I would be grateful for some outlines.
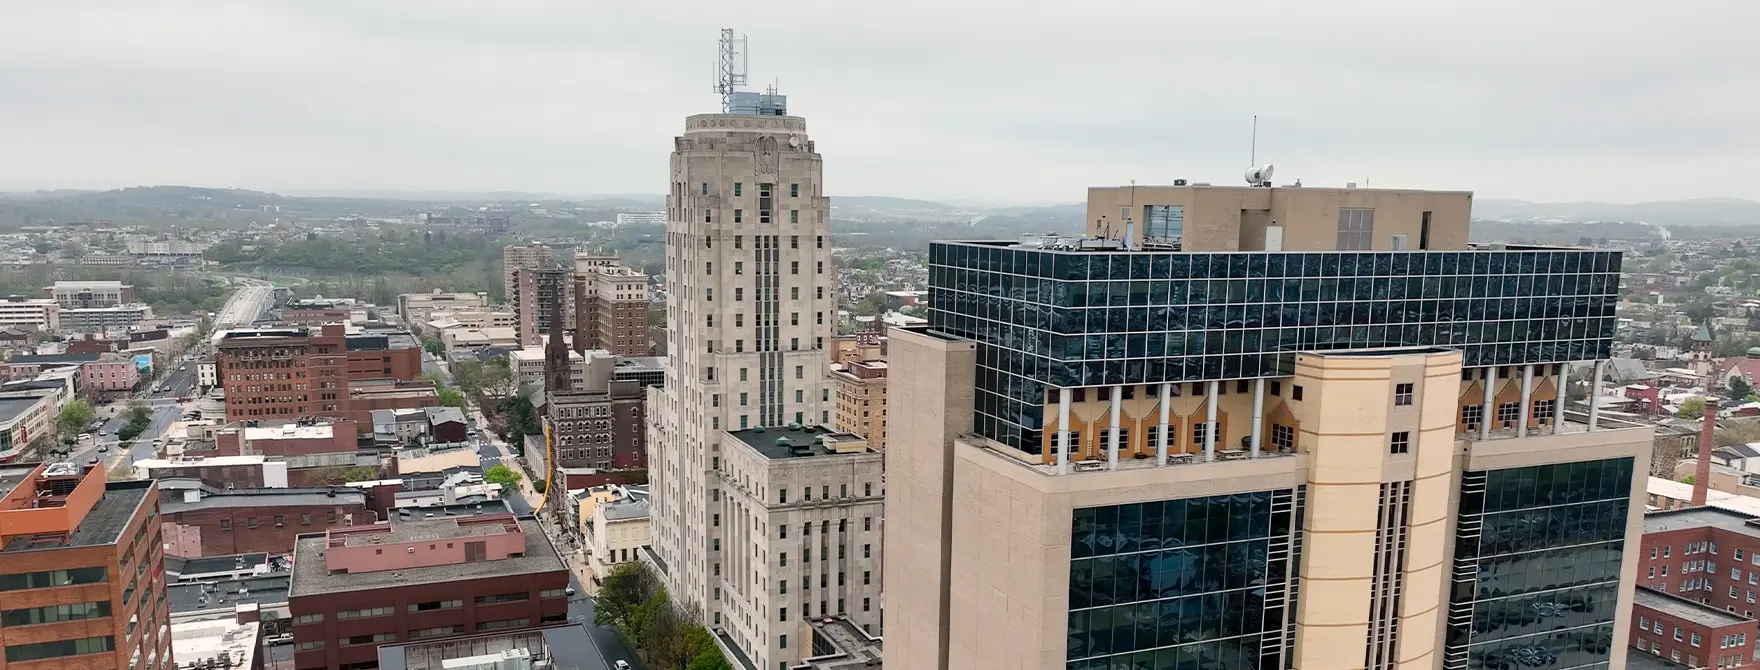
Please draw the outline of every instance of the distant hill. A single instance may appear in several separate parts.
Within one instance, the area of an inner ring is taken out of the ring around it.
[[[1711,225],[1738,226],[1760,226],[1760,202],[1731,198],[1706,198],[1701,199],[1620,204],[1596,202],[1540,203],[1516,200],[1475,199],[1472,216],[1477,219],[1512,221],[1547,221],[1570,222],[1601,221],[1638,221],[1655,224],[1696,226]]]

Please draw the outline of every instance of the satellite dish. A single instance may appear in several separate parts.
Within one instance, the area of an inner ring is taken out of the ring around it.
[[[1245,174],[1245,179],[1249,185],[1256,186],[1269,186],[1271,182],[1274,170],[1274,165],[1266,164],[1266,165],[1253,167],[1248,169]]]
[[[801,141],[798,135],[792,135],[788,140],[789,146],[797,148],[800,146]]]

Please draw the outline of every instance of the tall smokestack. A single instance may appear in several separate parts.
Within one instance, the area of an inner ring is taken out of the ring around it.
[[[1718,403],[1716,398],[1706,397],[1704,405],[1703,421],[1698,442],[1698,452],[1693,485],[1692,502],[1693,506],[1703,506],[1707,504],[1708,486],[1711,475],[1711,457],[1715,444],[1714,434],[1716,414]]]

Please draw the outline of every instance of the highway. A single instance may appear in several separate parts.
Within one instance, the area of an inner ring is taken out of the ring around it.
[[[244,278],[234,278],[241,286],[228,300],[217,314],[215,320],[215,328],[224,328],[250,325],[272,306],[275,290],[270,283],[259,280]]]

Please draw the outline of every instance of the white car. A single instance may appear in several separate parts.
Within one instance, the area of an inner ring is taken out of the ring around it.
[[[614,662],[616,663],[614,665],[615,670],[631,670],[631,665],[626,661],[621,659]]]

